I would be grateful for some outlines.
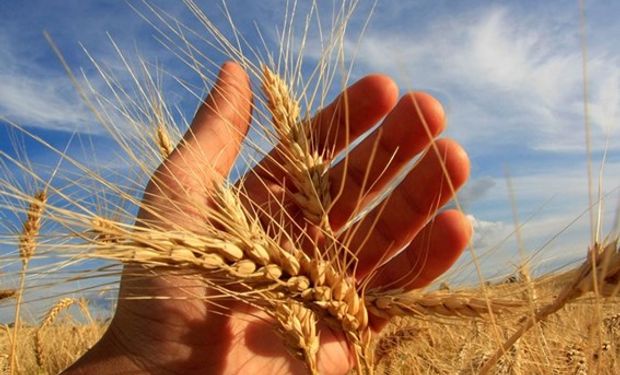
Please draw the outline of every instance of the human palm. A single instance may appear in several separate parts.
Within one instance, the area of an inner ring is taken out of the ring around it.
[[[372,75],[364,78],[350,87],[335,101],[316,115],[311,122],[312,135],[319,150],[331,155],[336,154],[383,118],[382,125],[350,152],[346,159],[335,164],[329,171],[330,188],[334,201],[328,212],[331,227],[357,256],[357,266],[348,271],[359,280],[372,274],[369,287],[413,289],[422,287],[447,270],[457,258],[471,236],[470,226],[462,213],[452,210],[436,212],[466,180],[469,170],[468,160],[463,150],[453,141],[433,139],[443,130],[444,118],[440,104],[424,93],[407,94],[399,101],[396,85],[386,76]],[[150,270],[137,265],[126,265],[122,277],[118,308],[110,327],[100,342],[68,370],[78,373],[163,373],[274,374],[305,373],[304,364],[290,356],[266,314],[238,301],[213,299],[218,293],[209,290],[199,276],[186,274],[178,270]],[[138,221],[140,225],[194,230],[201,215],[195,211],[196,202],[208,202],[208,190],[223,182],[234,162],[251,119],[252,95],[247,75],[236,63],[226,63],[214,88],[199,110],[182,142],[158,170],[146,190]],[[314,229],[290,198],[291,185],[276,148],[243,179],[240,186],[246,207],[278,216],[277,210],[287,210],[281,217],[290,220],[289,225],[311,233]],[[322,325],[320,331],[319,372],[327,374],[345,374],[352,366],[352,353],[341,333]],[[350,219],[383,191],[391,180],[417,155],[429,149],[415,167],[391,194],[386,203],[370,211],[363,220],[350,228],[344,228]],[[371,316],[371,326],[378,331],[384,323]]]

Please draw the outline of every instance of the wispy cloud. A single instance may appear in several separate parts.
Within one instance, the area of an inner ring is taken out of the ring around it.
[[[392,29],[372,29],[361,42],[357,56],[364,70],[372,69],[389,73],[400,72],[397,77],[402,86],[413,85],[418,88],[430,88],[441,93],[448,100],[450,120],[459,127],[451,130],[458,138],[473,144],[506,143],[521,144],[532,149],[551,151],[580,151],[584,149],[583,122],[583,99],[582,60],[578,32],[569,18],[549,22],[548,18],[534,14],[524,15],[506,7],[493,7],[444,17],[429,27],[414,30],[407,29],[404,34]],[[592,45],[588,62],[591,120],[595,146],[599,149],[605,145],[605,139],[613,135],[619,122],[620,58],[618,51],[600,50]],[[617,149],[620,145],[610,144],[611,149]]]

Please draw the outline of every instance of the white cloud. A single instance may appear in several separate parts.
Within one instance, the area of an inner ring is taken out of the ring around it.
[[[68,77],[34,77],[26,72],[8,74],[0,74],[0,80],[2,84],[0,88],[0,116],[24,125],[40,127],[57,130],[85,132],[92,133],[97,128],[93,128],[93,116],[85,107],[75,94],[75,90],[68,81]]]
[[[583,125],[582,60],[578,34],[564,26],[560,26],[537,14],[524,15],[507,8],[492,8],[443,18],[432,26],[410,35],[388,30],[375,29],[368,32],[359,47],[358,60],[367,69],[391,73],[398,72],[396,78],[405,89],[413,82],[414,88],[428,88],[445,93],[450,103],[449,117],[453,123],[458,123],[459,129],[453,129],[453,134],[466,143],[521,142],[533,149],[552,151],[581,151],[584,147]],[[602,149],[606,137],[612,137],[619,121],[620,95],[620,80],[617,68],[620,64],[620,53],[616,51],[601,51],[591,46],[588,64],[591,119],[595,148]],[[620,144],[610,144],[611,149],[618,149]]]
[[[474,248],[480,250],[499,244],[505,238],[511,234],[513,228],[501,221],[491,221],[479,219],[471,215],[467,215],[468,220],[470,221],[474,230],[474,234],[472,240],[472,244]]]

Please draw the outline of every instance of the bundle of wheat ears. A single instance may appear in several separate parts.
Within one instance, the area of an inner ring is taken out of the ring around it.
[[[204,186],[199,195],[208,197],[193,200],[191,206],[177,207],[174,197],[164,197],[157,206],[144,204],[135,194],[58,151],[77,170],[115,192],[119,199],[94,208],[87,198],[74,196],[65,188],[32,174],[35,184],[41,186],[40,192],[30,195],[7,177],[0,185],[0,195],[7,206],[26,215],[22,229],[13,242],[19,250],[22,263],[21,284],[16,290],[0,285],[0,300],[14,299],[17,312],[13,328],[10,370],[15,371],[21,299],[30,259],[55,253],[70,263],[100,259],[127,265],[139,265],[156,275],[160,269],[172,269],[187,274],[200,275],[205,285],[221,297],[234,299],[265,312],[293,356],[304,361],[309,373],[317,374],[320,328],[324,324],[343,333],[354,353],[357,373],[372,373],[375,368],[373,349],[375,342],[370,322],[373,318],[412,317],[418,319],[497,319],[504,314],[521,317],[517,330],[479,366],[481,373],[488,373],[528,330],[575,299],[592,292],[602,299],[617,296],[620,285],[620,256],[617,237],[593,243],[586,260],[555,297],[543,300],[530,293],[502,298],[485,292],[485,285],[475,291],[406,291],[400,287],[377,289],[368,288],[373,272],[361,279],[356,279],[357,249],[351,247],[346,236],[331,227],[329,213],[334,201],[328,172],[338,154],[320,147],[309,111],[316,92],[308,92],[301,71],[302,61],[284,54],[290,42],[283,36],[281,57],[253,61],[219,31],[192,1],[187,1],[189,7],[219,42],[214,47],[224,52],[260,81],[261,94],[254,105],[255,117],[263,116],[259,126],[269,143],[276,146],[254,170],[260,170],[267,163],[275,164],[286,181],[286,197],[274,192],[264,205],[253,204],[251,193],[244,189],[245,179],[258,179],[256,183],[266,185],[278,177],[252,172],[233,184],[222,175],[213,186]],[[160,195],[166,185],[166,162],[192,133],[181,139],[179,129],[158,85],[158,79],[144,62],[139,69],[127,67],[138,85],[137,97],[126,91],[93,59],[94,63],[113,95],[109,98],[80,83],[78,87],[87,105],[127,153],[127,160],[137,163],[145,175],[150,174],[154,165],[162,163],[144,197]],[[179,56],[207,82],[206,67],[194,57],[202,53],[189,44]],[[329,58],[321,61],[311,76],[329,84],[333,78]],[[73,304],[77,300],[63,299],[48,315],[41,329],[50,325],[59,311]],[[370,211],[358,209],[343,227],[353,231]],[[144,136],[136,140],[124,137],[116,121],[127,123]],[[334,40],[325,50],[336,49],[347,20],[348,9],[334,32]],[[37,334],[37,361],[42,362],[43,346],[40,330]],[[128,205],[141,209],[140,220],[132,221]],[[184,40],[183,31],[166,22],[170,33]],[[302,217],[289,217],[288,203],[298,208]],[[69,182],[86,190],[89,184],[76,177]],[[432,141],[427,152],[439,152]],[[183,190],[181,182],[178,194],[194,194]],[[27,164],[11,160],[26,170]],[[78,81],[65,63],[72,80]],[[204,151],[196,150],[197,159]]]

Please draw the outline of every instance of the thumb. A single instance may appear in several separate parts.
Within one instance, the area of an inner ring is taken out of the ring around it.
[[[250,122],[252,105],[252,94],[248,75],[237,63],[227,62],[222,67],[215,85],[198,110],[188,130],[177,147],[156,171],[145,191],[144,206],[166,209],[168,217],[171,207],[175,207],[184,212],[198,200],[204,201],[204,193],[215,184],[220,183],[228,174],[233,165]],[[157,212],[148,213],[143,209],[140,215],[141,219],[155,219]]]

